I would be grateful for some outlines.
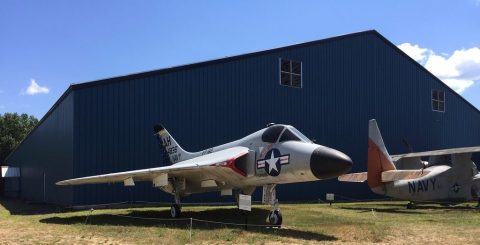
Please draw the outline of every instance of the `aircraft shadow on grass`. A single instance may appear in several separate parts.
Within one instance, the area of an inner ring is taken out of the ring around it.
[[[182,212],[182,217],[188,219],[170,219],[169,210],[156,211],[148,210],[133,210],[128,213],[121,216],[114,214],[95,214],[95,210],[91,215],[85,215],[66,217],[53,217],[40,220],[41,223],[72,225],[77,224],[97,225],[101,226],[105,225],[126,226],[159,227],[163,227],[183,229],[189,229],[191,221],[187,218],[193,217],[192,230],[211,230],[221,228],[233,228],[244,229],[243,225],[208,223],[196,220],[195,219],[228,223],[245,224],[245,216],[237,209],[227,209],[221,208],[219,209],[210,209],[202,211],[188,211],[186,210]],[[336,237],[316,232],[287,228],[276,229],[269,226],[263,227],[248,226],[248,231],[265,234],[269,234],[277,236],[308,240],[323,241],[336,241]],[[252,208],[252,211],[247,215],[248,224],[263,225],[269,225],[266,218],[270,210]]]

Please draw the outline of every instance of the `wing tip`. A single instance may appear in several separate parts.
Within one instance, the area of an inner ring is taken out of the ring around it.
[[[69,184],[65,181],[59,181],[55,183],[55,185],[60,186],[68,185]]]

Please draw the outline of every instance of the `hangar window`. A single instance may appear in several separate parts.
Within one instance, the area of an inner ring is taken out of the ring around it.
[[[444,91],[436,90],[432,90],[432,110],[435,111],[441,112],[445,112],[445,95]]]
[[[280,83],[281,85],[299,88],[303,87],[302,86],[302,64],[300,61],[296,61],[284,59],[280,59]]]

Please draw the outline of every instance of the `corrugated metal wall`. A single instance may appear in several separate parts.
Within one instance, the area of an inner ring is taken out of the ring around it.
[[[406,140],[417,150],[433,149],[480,144],[479,130],[480,114],[408,58],[390,46],[376,34],[367,34],[311,46],[276,52],[159,75],[134,80],[95,86],[78,90],[75,96],[76,124],[75,177],[158,166],[163,159],[152,135],[152,125],[161,121],[177,139],[184,148],[194,151],[231,141],[263,127],[270,122],[292,124],[319,143],[339,149],[350,155],[355,163],[354,171],[366,170],[367,128],[368,120],[372,118],[378,119],[391,153],[401,153],[407,150],[402,140]],[[134,188],[103,185],[76,188],[75,202],[79,204],[98,203],[133,200],[170,201],[170,197],[152,188],[150,182]],[[281,200],[311,200],[324,197],[326,191],[355,198],[372,197],[371,192],[363,185],[340,184],[335,181],[316,182],[281,186],[279,196]],[[303,89],[279,86],[279,57],[303,61]],[[447,113],[440,113],[431,111],[431,89],[440,89],[446,91]],[[190,197],[187,201],[213,201],[219,198],[217,193]]]
[[[18,166],[21,172],[20,185],[20,197],[28,200],[39,201],[46,201],[50,203],[63,204],[70,204],[73,200],[73,193],[71,187],[61,188],[55,186],[55,182],[73,176],[73,158],[74,96],[74,92],[71,92],[63,101],[60,105],[53,110],[50,114],[24,141],[7,160],[8,165],[13,166]]]
[[[152,126],[158,122],[163,123],[185,149],[195,151],[234,140],[262,128],[269,122],[292,124],[318,143],[339,149],[351,156],[355,163],[353,171],[365,171],[367,154],[367,127],[369,118],[377,118],[390,154],[407,152],[402,140],[408,141],[416,151],[452,147],[480,145],[480,113],[407,56],[403,54],[376,32],[366,32],[321,42],[215,62],[135,76],[131,79],[121,78],[94,84],[74,85],[74,125],[73,176],[77,177],[159,166],[163,165],[163,157],[153,136]],[[137,183],[135,188],[118,185],[100,185],[75,187],[73,203],[77,205],[126,201],[171,201],[171,197],[151,187],[151,183]],[[369,198],[374,196],[365,185],[342,183],[333,180],[280,186],[278,196],[282,200],[312,200],[325,197],[326,191],[353,198]],[[279,58],[303,61],[303,89],[279,86]],[[431,107],[431,89],[439,89],[446,92],[446,113],[432,112]],[[215,193],[191,196],[184,201],[215,201],[228,199]]]

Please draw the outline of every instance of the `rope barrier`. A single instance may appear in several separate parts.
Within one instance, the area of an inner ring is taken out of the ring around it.
[[[169,221],[175,222],[176,221],[190,221],[190,225],[193,229],[193,221],[204,223],[207,223],[223,225],[228,226],[228,225],[233,226],[244,226],[253,227],[274,228],[278,228],[278,226],[276,225],[272,225],[250,224],[240,223],[226,222],[214,221],[210,220],[206,220],[194,218],[155,218],[143,217],[124,215],[115,214],[111,214],[109,215],[125,218],[127,218],[145,220]],[[303,227],[308,227],[312,226],[321,225],[322,224],[304,224],[288,225],[282,224],[281,227],[283,228],[290,227],[288,228]]]
[[[192,220],[205,223],[210,223],[226,225],[241,226],[261,227],[275,227],[275,225],[269,225],[251,224],[241,224],[237,223],[223,222],[216,221],[204,220],[200,219],[192,218]]]
[[[194,221],[206,223],[219,224],[223,225],[242,226],[246,226],[244,225],[255,227],[272,227],[275,225],[270,225],[250,224],[244,224],[228,222],[223,222],[207,220],[200,219],[194,218],[160,218],[142,217],[126,215],[115,214],[111,214],[109,215],[116,216],[126,218],[136,219],[145,220],[169,221]]]
[[[190,243],[192,235],[193,221],[197,222],[209,224],[214,224],[228,226],[245,227],[246,230],[247,227],[270,228],[275,228],[279,226],[272,225],[252,224],[242,223],[224,222],[208,220],[193,218],[194,217],[186,218],[164,218],[142,217],[128,215],[116,214],[110,214],[110,215],[124,218],[145,220],[164,221],[173,222],[182,221],[184,222],[189,221],[189,231]],[[77,206],[77,208],[82,208],[90,207],[89,212],[85,219],[84,224],[91,223],[92,221],[91,216],[94,210],[92,207],[94,206],[102,208],[110,206],[118,205],[133,204],[155,204],[166,205],[171,203],[159,202],[140,201],[130,202],[126,201],[124,202],[120,202],[104,204],[93,205],[87,206]],[[390,201],[395,200],[391,198],[381,199],[376,199],[362,200],[336,194],[336,197],[349,201],[360,202],[377,201]],[[419,204],[451,204],[453,203],[447,202],[416,202]],[[314,226],[317,224],[310,224],[306,225],[302,224],[298,224],[288,227],[299,227]],[[206,205],[232,205],[235,203],[209,203]],[[379,218],[376,214],[376,210],[372,208],[371,213],[374,218]],[[318,199],[318,202],[326,203],[323,199]],[[284,223],[283,228],[287,227]],[[189,205],[195,205],[193,204],[186,204]]]
[[[274,225],[251,224],[243,223],[224,222],[209,220],[199,219],[191,217],[189,218],[165,218],[143,217],[136,216],[117,214],[108,214],[114,216],[131,219],[158,221],[178,222],[177,221],[185,222],[189,221],[187,226],[189,230],[189,240],[191,244],[192,240],[193,221],[197,222],[209,224],[214,224],[227,226],[244,227],[247,229],[247,227],[253,227],[271,229],[277,228],[279,229],[283,228],[308,227],[320,225],[321,224],[298,224],[291,226],[286,226],[285,224],[281,227]],[[85,219],[84,224],[91,223],[92,221],[91,217],[94,210],[93,208],[90,208],[89,212]],[[117,202],[119,203],[101,204],[96,206],[102,207],[114,205],[128,204],[133,202]],[[351,200],[356,201],[366,202],[368,200],[360,200],[343,196],[341,195],[335,195],[338,197]],[[371,208],[371,213],[374,218],[379,218],[376,214],[376,210]],[[380,201],[391,200],[393,199],[375,199],[372,201]],[[434,202],[440,204],[452,204],[445,202]],[[154,203],[152,202],[143,202],[139,201],[138,203]],[[318,199],[319,202],[324,200]]]

